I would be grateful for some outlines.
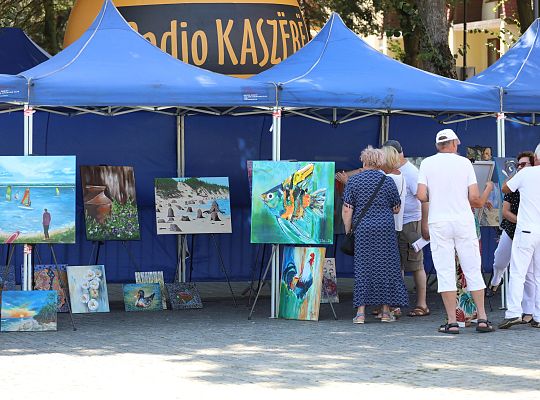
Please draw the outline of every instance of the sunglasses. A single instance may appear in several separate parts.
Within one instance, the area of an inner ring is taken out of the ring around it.
[[[517,164],[518,168],[523,168],[531,165],[531,163],[529,162],[522,162]]]

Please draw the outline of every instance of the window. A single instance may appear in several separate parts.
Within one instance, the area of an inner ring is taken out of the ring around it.
[[[500,40],[497,38],[492,38],[487,40],[487,65],[488,67],[495,63],[500,57],[500,52],[499,54],[500,46]]]

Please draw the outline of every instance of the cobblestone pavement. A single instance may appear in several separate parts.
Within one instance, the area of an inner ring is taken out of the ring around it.
[[[402,317],[397,323],[384,324],[370,318],[364,326],[352,325],[351,297],[345,295],[336,307],[340,320],[333,320],[329,305],[322,305],[319,323],[268,319],[269,300],[261,299],[251,322],[247,320],[248,310],[244,303],[235,308],[230,299],[205,301],[203,310],[168,311],[149,313],[124,313],[121,303],[113,302],[111,314],[74,315],[78,330],[72,332],[67,314],[59,315],[59,332],[0,334],[0,365],[1,399],[148,399],[152,398],[183,399],[187,396],[202,398],[237,399],[247,395],[265,398],[272,396],[309,396],[313,398],[356,398],[363,397],[433,399],[439,398],[540,399],[540,331],[523,325],[490,334],[477,334],[472,327],[463,329],[460,335],[441,335],[435,330],[443,320],[440,297],[430,294],[431,316],[419,318]],[[490,317],[495,323],[503,317],[496,303]]]

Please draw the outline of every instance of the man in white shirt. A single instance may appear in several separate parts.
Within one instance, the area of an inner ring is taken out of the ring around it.
[[[516,324],[520,324],[522,319],[522,309],[521,304],[523,297],[525,276],[530,265],[532,265],[536,290],[532,327],[540,328],[540,143],[535,150],[535,167],[525,168],[504,184],[502,189],[504,193],[520,191],[520,202],[516,228],[512,248],[510,267],[510,276],[507,300],[507,309],[504,320],[499,324],[499,328],[506,329]]]
[[[412,273],[415,285],[417,296],[416,307],[407,314],[412,317],[425,316],[431,314],[426,302],[426,274],[424,269],[423,256],[423,251],[416,252],[412,246],[421,236],[421,224],[423,207],[427,215],[427,210],[428,204],[422,205],[416,196],[417,191],[418,169],[404,157],[403,149],[400,143],[395,140],[388,140],[383,146],[389,146],[394,148],[399,153],[401,165],[399,169],[405,178],[406,188],[405,200],[402,204],[403,214],[403,226],[401,231],[399,231],[399,246],[402,271]]]
[[[480,196],[475,173],[471,163],[468,159],[457,154],[459,139],[453,130],[445,129],[437,132],[436,139],[437,154],[423,160],[420,167],[418,180],[417,197],[421,202],[429,202],[429,211],[428,222],[432,256],[438,279],[438,290],[442,297],[446,311],[448,322],[439,328],[440,333],[459,334],[459,327],[456,320],[456,271],[455,256],[456,250],[470,292],[477,307],[478,317],[477,332],[493,332],[493,327],[487,318],[484,305],[484,291],[485,285],[481,271],[481,259],[474,217],[471,207],[476,208],[483,207],[493,187],[489,181],[481,197]]]

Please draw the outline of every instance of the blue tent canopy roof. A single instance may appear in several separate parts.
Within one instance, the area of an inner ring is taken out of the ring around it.
[[[500,111],[500,97],[498,88],[457,81],[426,72],[401,63],[386,56],[375,50],[347,28],[339,16],[335,12],[316,37],[301,49],[279,64],[250,79],[262,82],[272,82],[280,85],[282,89],[279,95],[279,104],[283,106],[298,107],[334,107],[383,110],[489,112]]]
[[[537,19],[521,37],[516,44],[495,63],[485,70],[468,80],[470,82],[489,85],[494,85],[502,87],[505,92],[503,99],[504,111],[520,113],[537,112],[540,110],[538,103],[540,90],[540,40],[539,36],[540,24],[540,19]]]
[[[42,49],[35,43],[19,28],[6,28],[0,28],[0,73],[5,74],[17,74],[34,66],[50,58],[50,55]]]
[[[61,52],[47,61],[20,74],[29,81],[29,101],[30,105],[53,106],[263,106],[275,104],[275,91],[271,85],[234,78],[210,72],[184,63],[170,56],[151,44],[131,28],[119,13],[110,0],[106,0],[100,12],[91,26],[78,40]]]

